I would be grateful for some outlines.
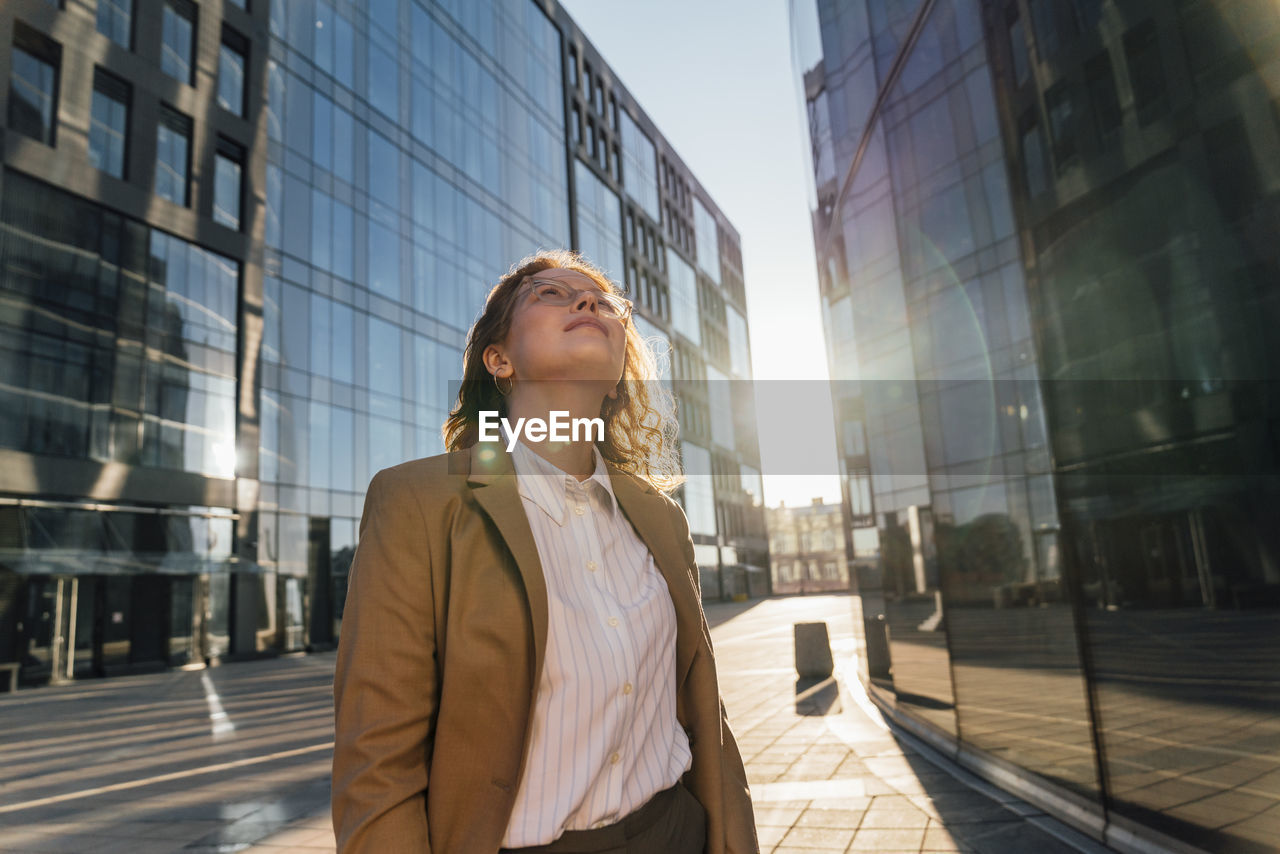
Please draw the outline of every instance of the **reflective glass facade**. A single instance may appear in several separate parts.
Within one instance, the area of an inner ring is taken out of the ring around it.
[[[623,176],[627,191],[653,221],[660,220],[660,208],[657,173],[657,157],[654,145],[624,109],[619,113],[621,142],[624,161]]]
[[[795,71],[807,109],[812,155],[814,222],[852,557],[864,620],[863,677],[879,702],[986,774],[1017,774],[1057,798],[1067,820],[1123,849],[1129,834],[1216,851],[1269,851],[1279,844],[1280,768],[1260,745],[1280,729],[1275,681],[1280,623],[1280,546],[1268,521],[1280,505],[1271,441],[1276,354],[1265,329],[1275,322],[1280,269],[1265,228],[1278,204],[1269,165],[1280,153],[1280,115],[1268,90],[1280,23],[1266,4],[1057,2],[816,3],[796,0],[791,5]]]
[[[490,287],[515,261],[542,247],[573,247],[607,270],[637,303],[636,323],[660,345],[662,371],[703,454],[692,461],[700,475],[681,498],[692,503],[711,596],[721,595],[720,575],[741,562],[765,563],[754,434],[710,434],[706,373],[691,383],[677,364],[749,379],[746,322],[735,324],[736,350],[702,348],[702,326],[720,331],[722,316],[701,317],[695,260],[693,194],[700,192],[710,238],[724,249],[719,278],[734,285],[712,302],[745,316],[737,235],[563,10],[535,2],[284,0],[194,6],[186,0],[155,0],[152,6],[71,4],[25,24],[5,5],[0,20],[16,37],[0,51],[9,130],[44,141],[6,149],[0,182],[0,487],[0,662],[19,662],[24,685],[204,661],[329,647],[336,641],[365,488],[377,470],[443,450],[440,433],[460,371],[464,337]],[[688,273],[680,329],[673,327],[667,265],[677,262]],[[642,159],[622,167],[624,138]],[[57,133],[60,124],[89,130],[88,137]],[[57,33],[85,35],[62,45]]]

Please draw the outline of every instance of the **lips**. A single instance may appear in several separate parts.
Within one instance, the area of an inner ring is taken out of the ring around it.
[[[567,325],[564,329],[566,332],[584,325],[589,325],[594,327],[606,335],[608,335],[608,331],[602,322],[591,318],[580,318]]]

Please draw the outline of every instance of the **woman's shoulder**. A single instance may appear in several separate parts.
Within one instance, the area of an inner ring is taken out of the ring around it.
[[[378,471],[371,480],[367,492],[367,500],[372,500],[376,496],[382,498],[406,497],[411,494],[425,510],[428,506],[437,505],[466,489],[470,460],[466,450],[452,452],[406,461]]]

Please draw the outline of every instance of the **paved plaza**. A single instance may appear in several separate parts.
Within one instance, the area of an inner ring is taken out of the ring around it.
[[[334,851],[328,806],[332,728],[331,695],[333,654],[316,654],[204,669],[95,681],[0,696],[0,851],[145,854],[219,852]],[[783,597],[707,607],[724,698],[750,777],[762,852],[879,851],[1067,854],[1107,851],[1057,821],[948,765],[909,737],[891,732],[854,683],[797,681],[793,657],[793,623],[826,621],[839,666],[853,660],[852,597],[835,595]]]

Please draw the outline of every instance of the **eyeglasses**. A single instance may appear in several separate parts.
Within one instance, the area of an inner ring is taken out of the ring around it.
[[[582,293],[591,293],[596,299],[599,312],[603,316],[625,321],[632,313],[633,304],[630,300],[614,294],[602,291],[595,285],[585,288],[574,288],[558,280],[534,278],[530,280],[526,287],[531,290],[538,301],[555,306],[565,306],[575,302]]]

